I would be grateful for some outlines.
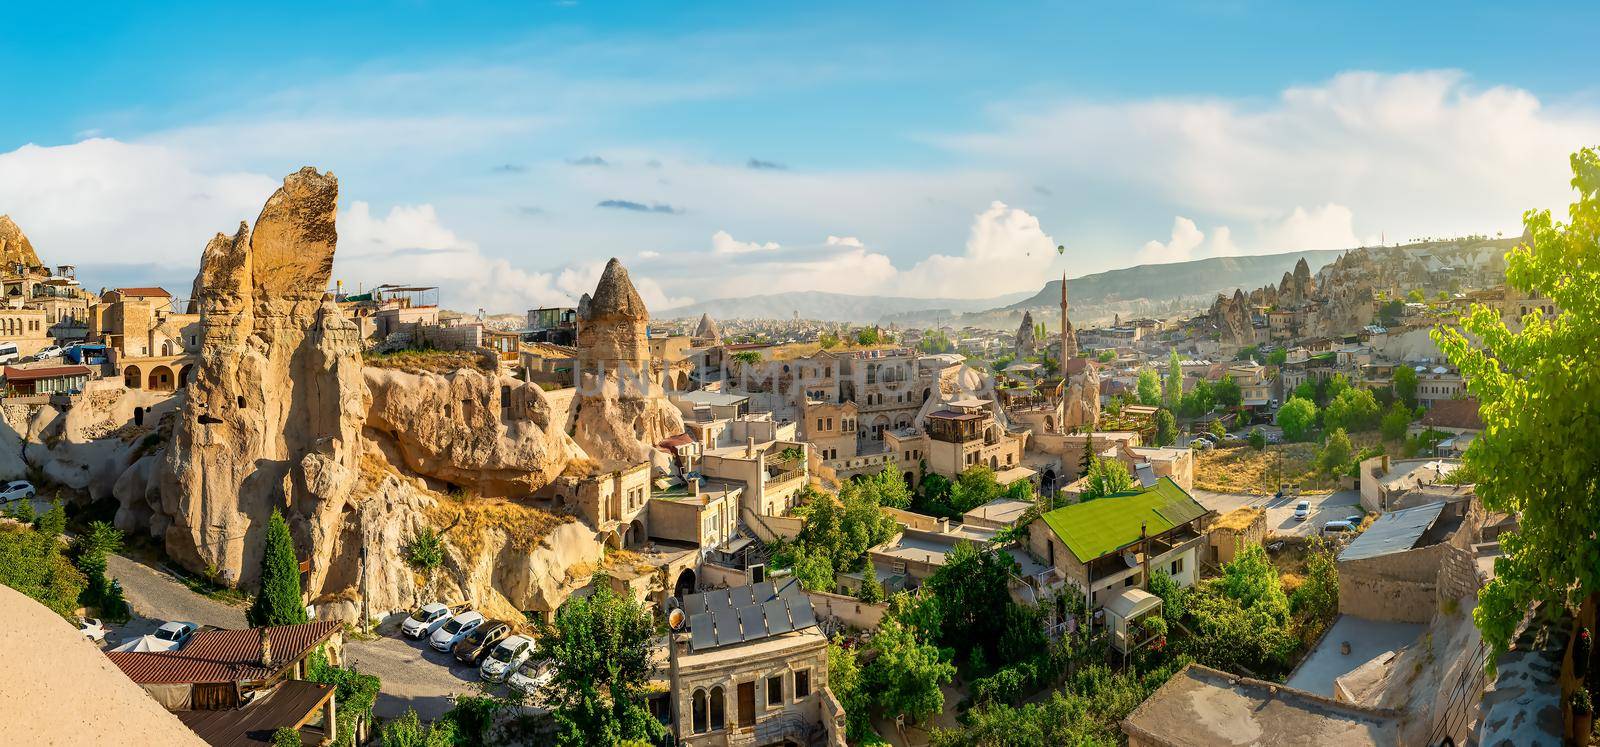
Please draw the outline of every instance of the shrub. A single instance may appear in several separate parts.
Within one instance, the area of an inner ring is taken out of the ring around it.
[[[1259,451],[1264,450],[1267,444],[1267,440],[1264,433],[1258,428],[1252,428],[1248,437],[1248,442],[1252,449]]]
[[[281,727],[272,732],[272,741],[273,747],[300,747],[303,743],[299,731],[290,727]]]
[[[444,552],[441,534],[430,528],[423,528],[414,534],[405,546],[404,551],[407,563],[417,571],[427,573],[436,569],[442,564]]]

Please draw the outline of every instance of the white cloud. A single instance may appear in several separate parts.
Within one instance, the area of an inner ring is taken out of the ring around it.
[[[83,265],[144,263],[177,264],[191,274],[208,239],[218,231],[232,232],[241,220],[253,221],[279,181],[259,174],[203,171],[194,168],[183,152],[162,146],[131,144],[108,139],[90,139],[70,145],[45,147],[30,144],[0,155],[0,212],[9,213],[30,239],[46,263]],[[84,278],[86,287],[96,280]]]
[[[718,231],[712,237],[713,253],[725,255],[732,254],[743,254],[759,252],[773,252],[779,249],[779,244],[772,242],[763,243],[749,242],[742,242],[735,239],[726,231]]]
[[[1394,74],[1348,71],[1322,83],[1289,88],[1265,104],[1218,98],[1158,98],[1117,102],[1067,101],[1051,107],[1026,106],[1000,112],[996,129],[942,141],[958,150],[984,157],[988,162],[1082,186],[1075,199],[1104,199],[1109,194],[1170,204],[1178,213],[1256,229],[1245,245],[1255,253],[1286,251],[1312,245],[1350,245],[1358,236],[1441,235],[1518,230],[1521,211],[1534,207],[1563,208],[1569,201],[1567,154],[1600,138],[1600,113],[1591,108],[1546,105],[1526,90],[1503,86],[1479,87],[1457,70]]]
[[[1192,252],[1204,242],[1205,234],[1199,230],[1193,220],[1180,216],[1175,217],[1170,240],[1165,243],[1155,240],[1148,241],[1139,252],[1138,259],[1141,264],[1162,263],[1184,261],[1194,258]]]
[[[1038,219],[1025,211],[995,200],[988,209],[974,218],[963,255],[956,256],[935,254],[919,262],[896,281],[909,291],[905,295],[963,298],[978,298],[1042,286],[1057,255],[1055,240],[1041,229]]]
[[[532,272],[513,266],[508,260],[486,256],[475,243],[462,239],[440,222],[433,205],[393,206],[384,217],[375,217],[366,202],[356,201],[340,212],[338,223],[340,238],[334,273],[351,287],[350,278],[363,278],[367,286],[383,282],[424,283],[441,287],[441,304],[461,310],[515,311],[538,306],[574,304],[579,296],[594,289],[604,268],[604,261],[580,262],[553,272]],[[632,274],[633,282],[648,307],[657,309],[693,302],[689,297],[670,298],[653,279]]]

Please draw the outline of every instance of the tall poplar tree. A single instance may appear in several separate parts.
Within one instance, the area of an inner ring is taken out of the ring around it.
[[[259,591],[247,614],[247,621],[251,627],[276,626],[308,622],[300,586],[299,569],[292,537],[286,522],[280,512],[275,508],[268,524],[261,564]]]

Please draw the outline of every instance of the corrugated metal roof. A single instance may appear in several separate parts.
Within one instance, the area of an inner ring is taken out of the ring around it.
[[[1395,511],[1382,515],[1348,545],[1339,556],[1338,561],[1348,561],[1372,558],[1412,549],[1420,538],[1438,519],[1445,506],[1445,502],[1436,502],[1412,508]]]
[[[260,629],[198,631],[181,650],[169,652],[107,652],[107,656],[135,683],[156,684],[247,681],[264,679],[305,656],[311,649],[325,641],[340,628],[340,622],[320,621],[311,623],[266,628],[276,666],[268,668],[260,665]]]
[[[237,709],[181,711],[174,713],[182,722],[208,743],[215,746],[244,747],[273,744],[273,732],[279,728],[296,728],[313,717],[335,690],[334,686],[294,680],[282,683],[264,695]],[[335,718],[350,718],[341,714]]]

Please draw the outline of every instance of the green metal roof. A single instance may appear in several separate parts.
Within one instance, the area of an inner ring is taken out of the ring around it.
[[[1047,512],[1042,517],[1046,523],[1081,562],[1085,563],[1139,541],[1142,523],[1149,536],[1154,536],[1205,515],[1208,511],[1168,477],[1163,477],[1150,488],[1086,501]]]

